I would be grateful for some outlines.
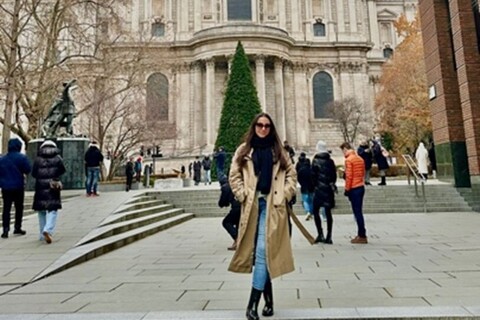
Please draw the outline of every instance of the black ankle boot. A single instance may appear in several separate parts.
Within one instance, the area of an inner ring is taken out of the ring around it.
[[[381,182],[377,185],[386,185],[386,178],[387,177],[383,176],[381,178]]]
[[[273,291],[272,284],[270,279],[267,279],[264,290],[263,295],[264,295],[265,305],[262,311],[262,315],[266,317],[268,317],[273,316],[274,312],[273,307]]]
[[[257,310],[262,291],[256,289],[252,287],[251,293],[249,301],[246,312],[246,316],[248,320],[259,320],[258,312]]]
[[[322,231],[317,237],[315,241],[315,243],[321,243],[325,242],[325,239]]]

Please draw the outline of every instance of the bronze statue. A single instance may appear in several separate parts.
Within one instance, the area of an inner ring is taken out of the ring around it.
[[[57,136],[57,131],[59,127],[65,127],[67,137],[68,136],[73,136],[73,119],[76,115],[76,109],[72,98],[70,93],[77,88],[76,83],[75,79],[68,82],[63,82],[63,91],[61,97],[55,101],[49,112],[42,125],[42,136],[46,138],[51,138]]]

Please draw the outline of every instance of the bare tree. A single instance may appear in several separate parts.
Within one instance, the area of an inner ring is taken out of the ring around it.
[[[360,136],[369,136],[372,134],[371,130],[372,126],[369,119],[370,119],[369,113],[361,102],[351,96],[342,100],[335,101],[327,106],[327,114],[338,122],[345,142],[355,143]]]
[[[106,39],[99,37],[98,33],[102,30],[101,25],[105,22],[105,18],[100,17],[108,16],[110,25],[121,24],[121,18],[116,12],[115,7],[127,0],[114,1],[110,0],[26,0],[4,1],[0,0],[0,75],[5,77],[6,105],[4,116],[0,117],[0,121],[8,132],[3,138],[13,132],[20,136],[23,140],[28,141],[37,135],[39,125],[58,92],[58,84],[74,76],[68,64],[74,61],[95,61],[102,58],[101,51],[107,41],[110,45],[116,42],[118,38]],[[12,112],[16,116],[11,124]]]

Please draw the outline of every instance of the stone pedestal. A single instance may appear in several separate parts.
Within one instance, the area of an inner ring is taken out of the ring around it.
[[[66,170],[65,174],[60,177],[63,184],[64,189],[81,189],[85,188],[85,175],[84,156],[89,144],[89,139],[85,138],[69,137],[58,137],[60,138],[52,139],[60,150],[60,155],[62,156]],[[45,139],[41,138],[42,139],[36,139],[29,142],[27,148],[27,155],[33,166],[34,159],[36,158],[38,150]],[[30,174],[27,180],[27,190],[34,190],[35,179]]]

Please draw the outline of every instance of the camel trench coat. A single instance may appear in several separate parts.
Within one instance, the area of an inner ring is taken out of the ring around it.
[[[267,203],[266,236],[266,257],[268,272],[272,279],[295,270],[290,240],[287,207],[287,203],[295,195],[297,179],[294,167],[290,160],[286,170],[281,170],[278,160],[273,166],[272,185],[270,192],[266,199]],[[242,206],[242,210],[237,241],[237,249],[234,254],[228,270],[233,272],[244,273],[252,272],[258,217],[258,199],[256,194],[257,178],[254,172],[252,157],[253,149],[246,158],[246,164],[242,169],[238,166],[237,161],[238,153],[244,145],[243,143],[237,150],[232,161],[229,177],[229,182],[235,196]]]

